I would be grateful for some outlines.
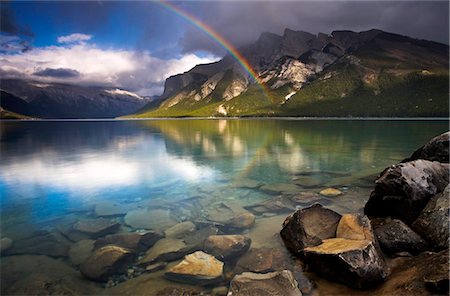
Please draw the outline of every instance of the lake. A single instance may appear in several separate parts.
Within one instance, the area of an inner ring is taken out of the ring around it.
[[[78,264],[90,254],[95,235],[76,236],[72,233],[74,225],[83,220],[108,219],[120,224],[117,233],[142,232],[152,229],[162,233],[168,228],[181,222],[192,221],[197,229],[189,232],[189,237],[207,226],[217,226],[219,233],[244,234],[252,239],[251,248],[283,248],[278,235],[284,218],[298,208],[318,202],[340,213],[361,211],[371,192],[376,175],[388,166],[404,159],[431,138],[448,130],[448,121],[406,120],[285,120],[278,119],[201,120],[95,121],[41,121],[1,122],[0,162],[1,236],[11,238],[13,242],[12,247],[2,254],[2,293],[21,290],[19,279],[38,271],[45,265],[48,270],[48,277],[64,274],[69,286],[81,293],[92,292],[121,293],[125,290],[134,295],[145,290],[155,294],[158,289],[181,285],[163,279],[163,271],[144,272],[137,266],[134,275],[113,277],[107,284],[93,284],[78,277]],[[247,228],[232,227],[226,222],[242,212],[252,213],[256,218],[254,226]],[[329,186],[343,193],[335,197],[326,197],[318,193]],[[25,270],[16,267],[37,260],[35,255],[47,255],[40,264],[30,264]],[[80,248],[80,240],[91,247]]]

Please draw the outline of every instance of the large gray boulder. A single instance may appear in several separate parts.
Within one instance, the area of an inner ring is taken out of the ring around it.
[[[443,191],[449,182],[449,165],[425,160],[416,160],[410,162],[394,165],[384,170],[376,181],[375,188],[365,206],[364,211],[366,215],[374,217],[382,217],[391,216],[397,218],[410,225],[419,215],[430,199],[436,194]]]
[[[404,160],[404,162],[420,159],[442,162],[443,163],[449,163],[449,150],[450,136],[450,132],[446,132],[430,140],[428,143],[421,147],[412,154],[410,158]]]
[[[449,203],[450,193],[450,186],[448,185],[443,192],[438,194],[432,198],[430,200],[414,223],[412,224],[412,228],[428,240],[432,247],[439,249],[449,248],[448,247],[450,243],[449,236],[449,225],[450,221],[449,217],[450,207]]]
[[[259,273],[245,272],[234,277],[231,281],[227,296],[252,296],[256,295],[261,296],[301,296],[302,294],[298,287],[298,284],[292,272],[288,270],[284,270],[282,271],[272,272],[263,274]]]
[[[313,206],[296,211],[293,215],[287,217],[283,224],[283,228],[280,234],[287,248],[294,254],[300,255],[302,250],[306,247],[315,246],[321,244],[322,240],[335,237],[338,224],[341,218],[341,215],[331,210],[325,208],[318,204],[314,204]]]

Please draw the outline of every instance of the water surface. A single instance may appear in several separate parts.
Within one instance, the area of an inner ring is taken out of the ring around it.
[[[323,198],[323,203],[341,213],[360,211],[368,197],[376,175],[386,167],[402,160],[430,139],[448,129],[448,121],[407,121],[319,120],[256,120],[161,120],[139,121],[66,121],[1,122],[0,164],[1,227],[2,237],[7,236],[16,241],[33,235],[42,230],[60,235],[59,226],[78,219],[95,218],[95,205],[106,202],[115,203],[133,210],[157,205],[167,209],[175,222],[208,220],[213,207],[222,201],[241,206],[249,206],[283,195],[293,195],[292,190],[276,192],[261,189],[264,185],[295,184],[300,192],[317,192],[331,186],[345,193],[338,198]],[[255,228],[245,233],[253,238],[252,247],[272,246],[271,236],[279,232],[281,222],[288,213],[257,213]],[[122,231],[134,231],[139,230],[123,223],[123,214],[112,217],[124,225]],[[241,187],[248,180],[261,183],[255,188]],[[294,182],[304,177],[312,178],[314,185]],[[208,202],[189,205],[189,201],[200,198]],[[77,269],[65,256],[60,260]],[[69,247],[75,242],[67,240]]]

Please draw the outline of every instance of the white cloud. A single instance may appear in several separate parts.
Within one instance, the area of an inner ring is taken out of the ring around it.
[[[162,92],[165,79],[173,75],[187,71],[196,65],[215,61],[219,58],[212,56],[200,57],[193,54],[187,54],[177,58],[164,60],[154,57],[148,52],[137,52],[129,50],[103,49],[91,44],[78,43],[68,46],[52,46],[32,49],[25,52],[0,54],[0,78],[25,78],[43,82],[56,82],[87,85],[112,86],[131,91],[144,95],[154,95]],[[81,73],[76,77],[40,77],[32,74],[45,69],[70,69]]]
[[[64,36],[61,36],[57,38],[58,43],[75,43],[89,41],[92,37],[92,35],[90,35],[79,33],[76,33],[68,35]]]

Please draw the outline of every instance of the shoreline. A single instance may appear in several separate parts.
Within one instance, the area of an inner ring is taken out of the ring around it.
[[[163,117],[159,118],[84,118],[72,119],[68,118],[54,119],[42,119],[38,118],[26,119],[0,119],[0,122],[30,122],[34,121],[43,122],[87,122],[132,121],[151,121],[174,120],[280,120],[303,121],[450,121],[450,117],[377,117]]]

